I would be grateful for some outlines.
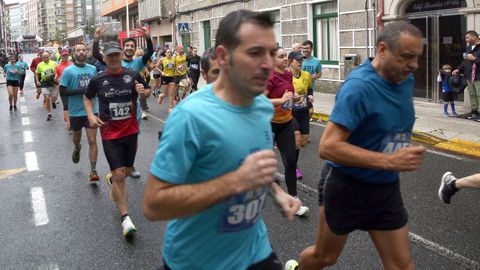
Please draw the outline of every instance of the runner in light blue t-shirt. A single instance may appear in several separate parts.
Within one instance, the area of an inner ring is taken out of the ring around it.
[[[289,195],[273,181],[273,175],[277,170],[270,122],[273,115],[273,104],[263,95],[273,66],[268,64],[276,50],[275,38],[272,27],[274,23],[269,15],[245,10],[240,10],[229,14],[220,23],[216,40],[219,62],[227,61],[221,67],[220,76],[214,84],[210,84],[189,96],[174,109],[166,121],[158,150],[153,161],[144,196],[144,214],[151,220],[171,220],[167,226],[162,253],[166,269],[251,270],[265,269],[283,270],[283,265],[272,250],[261,214],[269,192],[286,216],[291,219],[300,206],[300,201]],[[232,37],[230,27],[236,29],[236,35]]]

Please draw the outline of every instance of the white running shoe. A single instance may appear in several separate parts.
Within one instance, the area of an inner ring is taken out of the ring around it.
[[[296,213],[297,216],[302,217],[308,217],[309,215],[309,208],[305,206],[300,206],[300,207]]]
[[[136,227],[135,226],[131,220],[129,216],[126,216],[124,220],[122,222],[122,228],[123,234],[125,237],[129,237],[130,236],[137,231]]]
[[[140,178],[141,176],[140,172],[138,171],[134,168],[130,175],[131,177],[136,178]]]
[[[148,116],[147,115],[144,111],[142,111],[141,116],[142,119],[147,119]]]
[[[298,268],[298,262],[295,260],[290,260],[286,262],[285,265],[284,269],[287,270],[297,270]]]

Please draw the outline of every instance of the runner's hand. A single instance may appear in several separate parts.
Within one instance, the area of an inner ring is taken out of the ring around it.
[[[135,81],[135,89],[138,94],[141,95],[145,94],[145,90],[144,85],[140,83],[137,81]]]
[[[140,29],[136,31],[139,32],[146,38],[149,38],[150,36],[148,31],[146,27],[143,26],[141,22],[138,22],[138,29]]]
[[[390,162],[392,166],[391,170],[396,171],[412,171],[418,169],[422,165],[423,161],[424,154],[426,149],[422,146],[411,146],[400,149],[396,152],[390,156]]]
[[[292,220],[296,212],[297,212],[301,205],[301,201],[299,199],[295,198],[284,191],[283,190],[279,191],[278,190],[273,193],[273,197],[276,203],[281,209],[283,214],[287,219]]]
[[[92,116],[88,116],[89,123],[92,128],[95,128],[103,126],[105,123],[98,117],[94,115]]]
[[[293,93],[287,90],[286,89],[282,97],[282,101],[285,102],[286,102],[293,98]]]
[[[242,165],[238,168],[236,172],[238,181],[237,185],[241,192],[252,190],[272,183],[274,174],[277,170],[277,161],[274,152],[271,150],[262,150],[251,154],[246,157]]]
[[[108,26],[106,26],[102,24],[101,27],[97,28],[95,32],[94,38],[96,39],[100,39],[102,38],[104,33],[108,30]]]

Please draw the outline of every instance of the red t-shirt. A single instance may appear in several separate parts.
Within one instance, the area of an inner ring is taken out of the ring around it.
[[[37,57],[33,59],[30,66],[30,70],[34,73],[36,74],[36,69],[39,63],[43,61],[42,60],[41,57]]]
[[[269,90],[268,98],[272,99],[281,98],[284,94],[286,90],[290,92],[295,93],[294,87],[292,82],[293,78],[292,74],[288,71],[286,71],[282,74],[274,70],[270,76],[267,88],[268,92]],[[291,108],[289,109],[281,108],[283,106],[279,105],[275,107],[275,112],[271,122],[276,123],[286,123],[292,119],[292,112]]]
[[[70,61],[62,61],[57,65],[56,70],[56,74],[58,78],[59,81],[61,77],[65,68],[71,65],[73,63]]]

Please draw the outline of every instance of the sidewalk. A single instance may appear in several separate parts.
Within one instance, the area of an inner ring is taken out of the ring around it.
[[[469,112],[464,110],[461,105],[456,107],[460,117],[442,117],[443,108],[442,104],[419,101],[414,101],[416,116],[416,120],[414,126],[414,133],[413,140],[429,144],[437,148],[449,151],[455,153],[464,154],[476,157],[480,157],[480,123],[462,118],[463,115]],[[335,94],[330,94],[314,92],[314,118],[320,121],[328,121],[328,117],[334,105],[335,98]]]

